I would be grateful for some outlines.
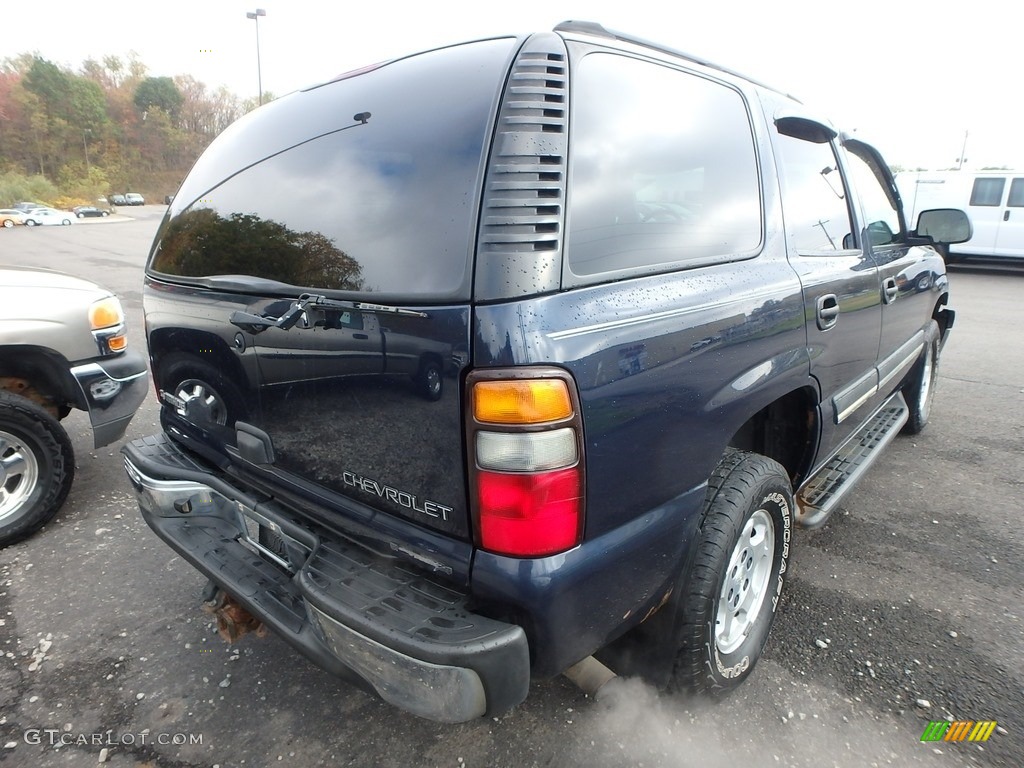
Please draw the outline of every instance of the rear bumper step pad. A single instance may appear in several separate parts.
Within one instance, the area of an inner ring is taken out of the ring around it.
[[[124,447],[125,465],[147,524],[179,554],[310,659],[336,675],[357,682],[398,707],[430,719],[455,723],[506,711],[526,698],[530,678],[529,655],[525,633],[520,627],[475,614],[467,609],[467,597],[399,560],[377,554],[304,521],[272,500],[251,497],[188,455],[162,434],[133,441]],[[255,522],[285,542],[293,567],[262,545],[250,532]]]

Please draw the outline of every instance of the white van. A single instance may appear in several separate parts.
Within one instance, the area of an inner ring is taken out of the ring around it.
[[[963,257],[1024,258],[1024,171],[962,171],[904,172],[897,175],[896,181],[909,221],[914,221],[921,211],[936,208],[957,208],[967,211],[973,227],[972,239],[960,244],[949,246],[950,260],[955,261]]]

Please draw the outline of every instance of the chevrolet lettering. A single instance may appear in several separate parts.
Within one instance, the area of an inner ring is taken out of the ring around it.
[[[447,520],[452,508],[429,500],[419,501],[417,496],[382,484],[374,480],[356,475],[350,472],[343,472],[341,481],[346,485],[358,488],[366,492],[371,493],[382,499],[386,499],[407,509],[423,514]]]

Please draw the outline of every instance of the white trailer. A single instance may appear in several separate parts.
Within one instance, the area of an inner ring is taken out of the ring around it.
[[[914,222],[921,211],[936,208],[956,208],[966,211],[972,223],[973,235],[967,242],[949,246],[950,261],[965,257],[1001,258],[1024,258],[1024,171],[961,171],[902,172],[897,175],[896,181],[904,206],[908,222]]]

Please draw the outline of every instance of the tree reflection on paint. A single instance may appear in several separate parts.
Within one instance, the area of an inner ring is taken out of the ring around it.
[[[311,231],[297,232],[277,222],[249,214],[234,213],[225,218],[212,209],[196,209],[179,214],[167,226],[160,239],[159,250],[153,262],[153,269],[166,274],[184,276],[245,274],[292,285],[341,290],[364,290],[361,266],[323,234]]]

